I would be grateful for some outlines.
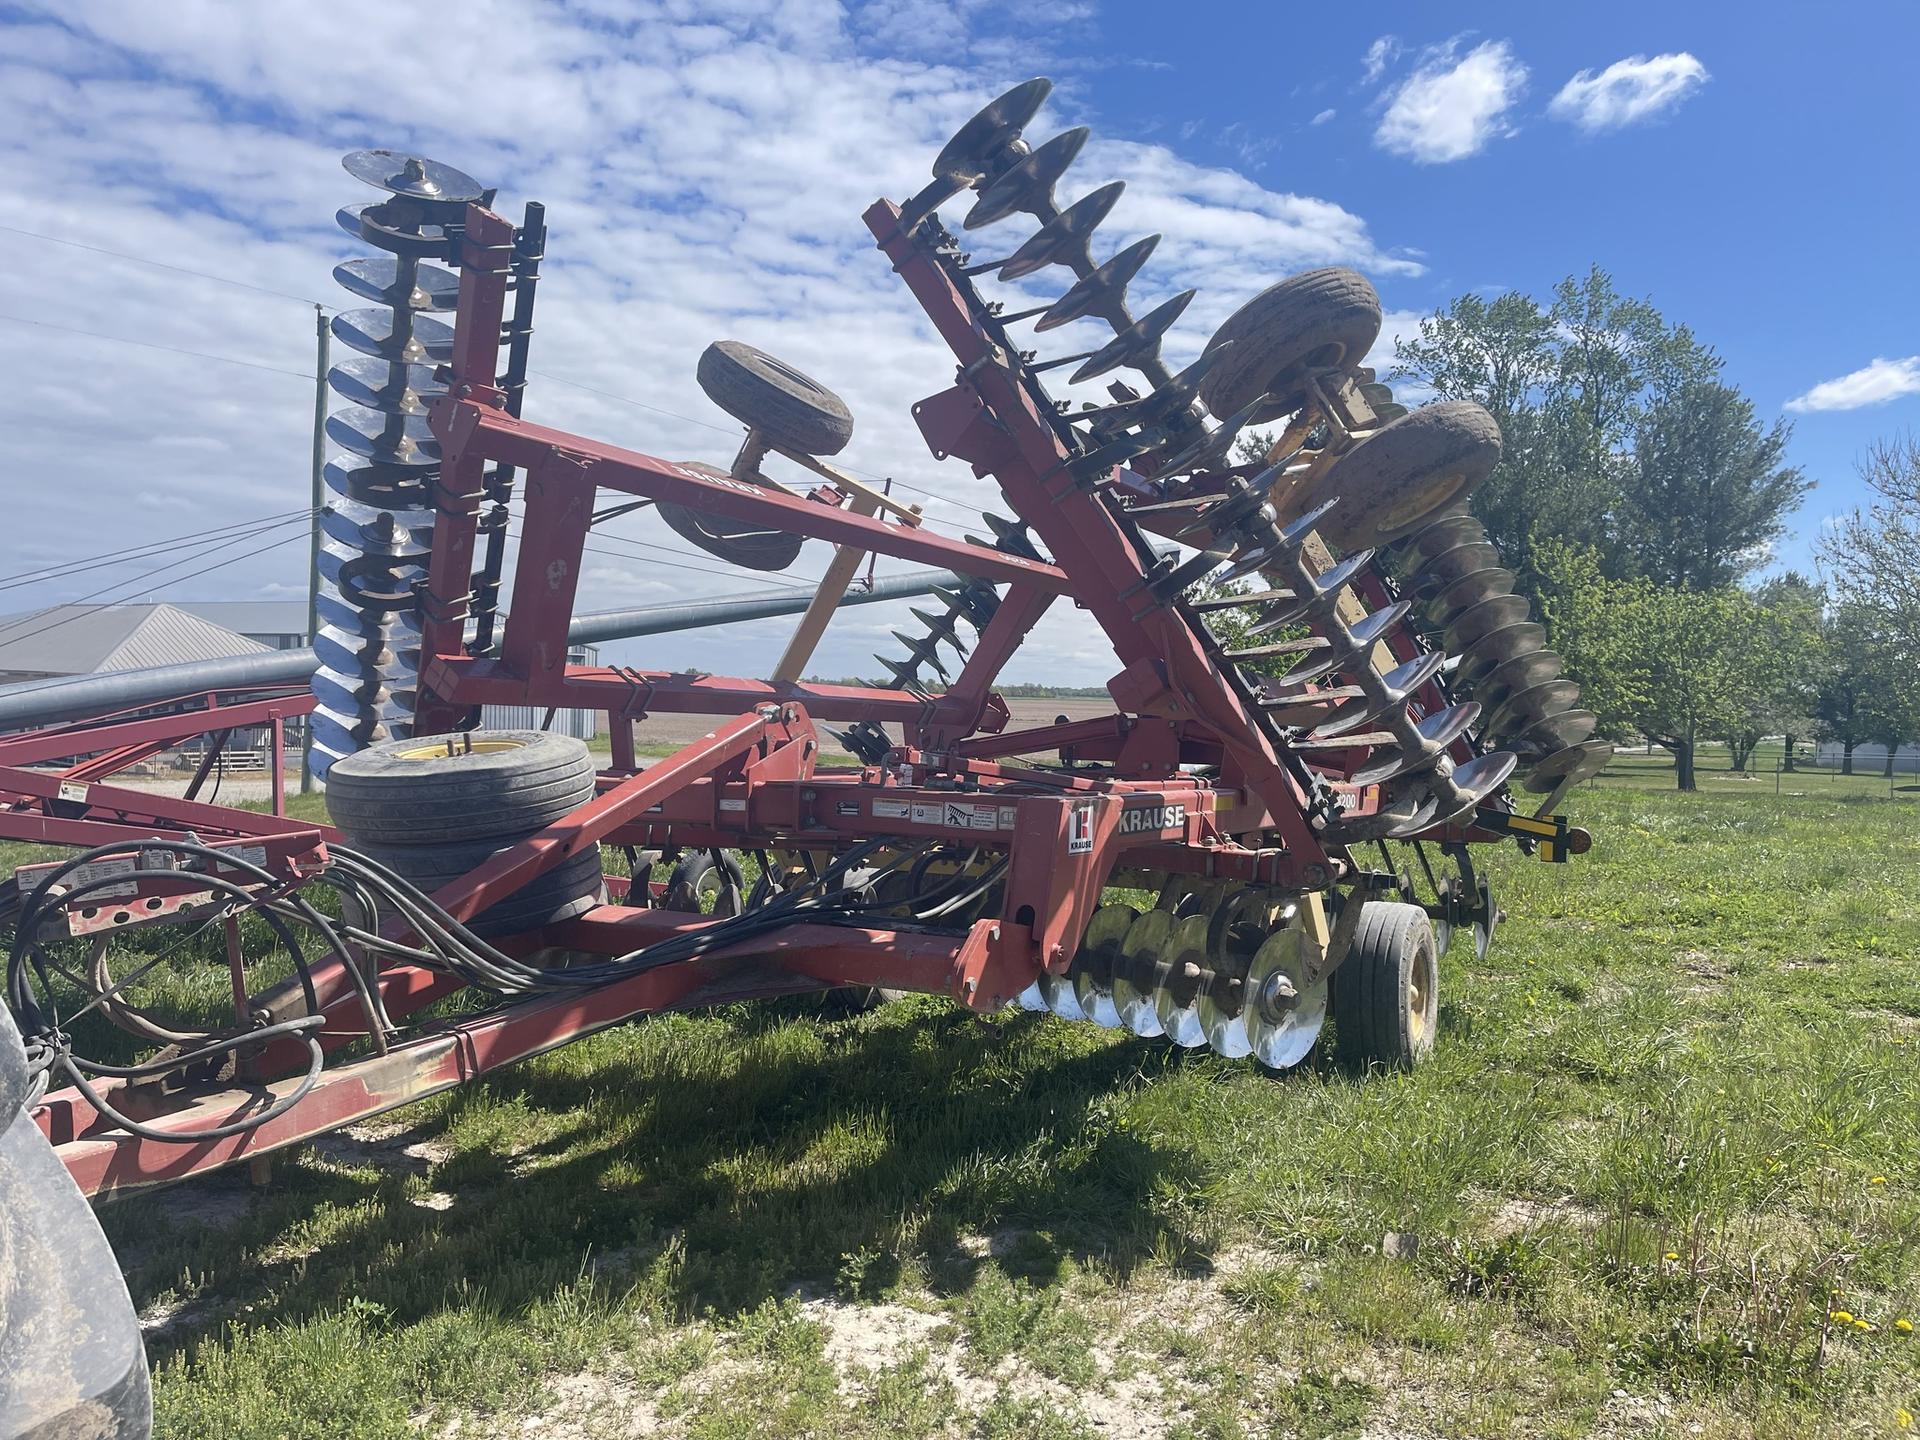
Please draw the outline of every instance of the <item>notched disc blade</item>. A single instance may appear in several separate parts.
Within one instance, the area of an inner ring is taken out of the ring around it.
[[[1116,180],[1098,188],[1066,208],[1060,215],[1045,225],[1002,264],[997,273],[1000,280],[1010,281],[1025,277],[1055,263],[1067,263],[1074,257],[1086,255],[1089,238],[1111,211],[1125,187],[1125,182]]]
[[[1527,790],[1536,793],[1547,793],[1563,785],[1577,784],[1602,772],[1613,751],[1612,743],[1605,740],[1587,740],[1557,752],[1533,767],[1523,782]]]
[[[1130,244],[1077,282],[1036,320],[1035,331],[1044,332],[1109,307],[1123,297],[1127,287],[1153,252],[1161,237],[1156,233]]]
[[[1076,127],[1056,135],[1025,156],[982,189],[976,203],[962,223],[970,231],[997,222],[1017,212],[1037,210],[1049,202],[1055,184],[1077,156],[1090,134],[1088,127]]]
[[[1038,77],[1010,88],[971,117],[948,141],[933,162],[932,173],[936,178],[962,185],[969,184],[983,176],[991,159],[1021,134],[1051,92],[1051,80]]]
[[[1196,296],[1197,290],[1189,289],[1162,303],[1119,334],[1082,364],[1072,375],[1070,383],[1081,383],[1122,366],[1137,366],[1141,360],[1157,354],[1160,340]]]

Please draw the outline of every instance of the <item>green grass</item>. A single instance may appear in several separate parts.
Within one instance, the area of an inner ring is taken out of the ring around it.
[[[1920,809],[1811,775],[1799,796],[1719,776],[1681,797],[1628,757],[1567,807],[1596,837],[1592,854],[1563,866],[1490,856],[1509,919],[1485,963],[1463,939],[1445,957],[1440,1051],[1417,1075],[1360,1077],[1316,1061],[1284,1077],[1084,1026],[1012,1014],[982,1021],[929,998],[863,1011],[797,1001],[662,1018],[606,1033],[393,1117],[396,1122],[284,1158],[264,1188],[221,1175],[103,1211],[140,1307],[173,1318],[151,1338],[162,1436],[515,1434],[528,1416],[555,1435],[796,1436],[1076,1437],[1114,1434],[1144,1415],[1166,1436],[1884,1435],[1920,1403],[1920,1295]],[[1418,1237],[1409,1258],[1381,1254],[1387,1233]]]

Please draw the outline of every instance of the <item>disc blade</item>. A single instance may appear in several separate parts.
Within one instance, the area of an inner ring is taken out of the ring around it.
[[[342,164],[348,173],[370,185],[398,196],[444,203],[465,203],[479,200],[484,192],[478,181],[453,167],[426,158],[388,149],[370,149],[351,152],[343,157]]]
[[[1035,323],[1035,332],[1045,332],[1099,311],[1117,307],[1128,285],[1144,265],[1161,238],[1159,234],[1151,234],[1119,251],[1069,288]]]
[[[1182,1048],[1196,1048],[1207,1044],[1207,1033],[1199,1014],[1197,990],[1184,1002],[1177,987],[1179,967],[1189,963],[1205,969],[1211,958],[1208,947],[1211,915],[1205,912],[1182,918],[1175,927],[1167,950],[1176,970],[1175,981],[1155,989],[1153,998],[1156,1017],[1166,1038]]]
[[[963,185],[972,183],[985,174],[988,163],[1026,128],[1051,91],[1051,80],[1037,77],[1015,86],[988,103],[955,132],[933,161],[932,174],[937,178]]]
[[[390,308],[446,312],[457,309],[459,278],[454,272],[435,265],[415,262],[404,266],[398,257],[379,256],[355,259],[338,264],[332,273],[336,281],[354,295]]]
[[[1304,973],[1305,933],[1301,926],[1291,925],[1269,937],[1256,953],[1250,965],[1247,986],[1247,1025],[1252,1055],[1265,1066],[1282,1070],[1298,1064],[1308,1056],[1325,1020],[1327,987],[1325,980],[1299,991],[1295,980]],[[1274,992],[1283,984],[1298,991],[1291,999],[1278,1000]]]
[[[1020,247],[997,271],[998,278],[1004,282],[1020,279],[1055,263],[1070,263],[1074,258],[1086,256],[1090,236],[1110,213],[1125,188],[1125,182],[1116,180],[1099,187],[1069,206]]]
[[[1036,210],[1049,201],[1054,185],[1077,156],[1090,134],[1088,127],[1074,127],[1055,136],[1033,150],[981,190],[977,202],[962,222],[966,230],[978,229],[1024,210]]]
[[[1150,976],[1155,965],[1165,957],[1176,922],[1172,912],[1156,908],[1144,912],[1133,922],[1119,947],[1112,984],[1113,1000],[1122,1026],[1141,1038],[1161,1035],[1162,1029],[1154,1003]]]

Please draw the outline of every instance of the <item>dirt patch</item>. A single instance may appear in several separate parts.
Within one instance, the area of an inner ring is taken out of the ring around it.
[[[425,1175],[431,1168],[452,1158],[454,1148],[442,1138],[423,1135],[422,1127],[389,1120],[373,1120],[322,1135],[310,1142],[311,1153],[324,1162],[342,1169],[372,1168],[391,1173]]]
[[[1606,1216],[1595,1208],[1581,1204],[1568,1197],[1552,1200],[1511,1197],[1502,1201],[1486,1223],[1487,1234],[1498,1239],[1551,1225],[1564,1225],[1584,1231],[1597,1230],[1606,1222]]]

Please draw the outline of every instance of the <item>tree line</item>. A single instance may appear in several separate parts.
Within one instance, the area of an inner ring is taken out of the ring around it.
[[[1701,741],[1722,740],[1743,770],[1763,736],[1786,735],[1790,768],[1794,741],[1815,738],[1839,744],[1850,774],[1854,746],[1872,741],[1894,749],[1920,736],[1920,444],[1909,438],[1875,445],[1860,465],[1874,502],[1842,518],[1817,543],[1821,576],[1790,573],[1755,581],[1812,482],[1785,460],[1790,426],[1762,421],[1751,401],[1726,380],[1723,360],[1683,325],[1669,323],[1649,301],[1621,296],[1605,271],[1563,280],[1546,303],[1521,293],[1460,296],[1396,345],[1396,379],[1415,381],[1441,398],[1474,399],[1495,415],[1505,440],[1502,462],[1470,502],[1537,609],[1610,739],[1644,737],[1673,753],[1679,788],[1695,789],[1695,757]]]

